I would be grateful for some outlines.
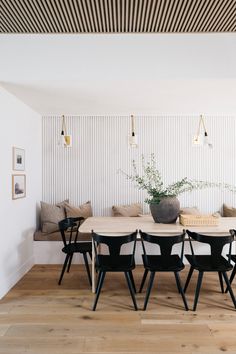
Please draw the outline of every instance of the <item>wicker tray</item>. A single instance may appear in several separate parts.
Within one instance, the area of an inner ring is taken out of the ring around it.
[[[212,215],[194,215],[180,214],[179,219],[180,224],[181,224],[185,226],[214,226],[219,224],[219,217]]]

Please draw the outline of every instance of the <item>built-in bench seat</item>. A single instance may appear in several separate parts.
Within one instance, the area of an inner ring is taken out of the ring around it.
[[[62,251],[63,246],[62,238],[60,232],[44,233],[40,230],[39,230],[34,233],[34,240],[33,244],[34,252],[34,258],[35,264],[63,264],[64,262],[65,255]],[[91,241],[91,233],[79,233],[78,238],[81,241]],[[73,257],[73,263],[83,263],[83,257],[79,254]],[[69,239],[69,233],[66,233],[66,238]]]
[[[40,230],[34,232],[34,241],[62,241],[61,233],[59,231],[51,233],[44,233]],[[79,233],[78,238],[79,241],[91,241],[91,234],[89,233]],[[70,234],[68,233],[66,233],[66,239],[69,240]]]

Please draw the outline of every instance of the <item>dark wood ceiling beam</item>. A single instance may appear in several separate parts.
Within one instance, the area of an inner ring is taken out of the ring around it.
[[[3,28],[7,29],[5,33],[8,32],[17,33],[17,27],[15,23],[11,21],[10,23],[9,18],[3,10],[1,1],[0,3],[0,17],[1,21],[0,22],[0,26],[3,26]]]
[[[236,11],[235,9],[234,11],[229,14],[226,20],[224,25],[219,29],[222,31],[232,31],[232,27],[235,25]]]
[[[77,0],[72,0],[72,5],[75,12],[75,15],[78,21],[78,26],[80,30],[81,33],[84,33],[85,31],[84,25],[81,17],[80,10],[78,6],[78,4]]]
[[[202,23],[203,23],[204,26],[206,19],[206,18],[209,12],[210,7],[209,6],[209,0],[206,2],[205,2],[201,10],[200,16],[199,17],[195,23],[194,30],[197,32],[201,32],[200,28]]]
[[[194,17],[196,11],[196,7],[197,1],[199,2],[199,0],[194,0],[191,3],[190,7],[188,11],[188,16],[186,16],[184,21],[183,22],[182,27],[182,31],[184,32],[188,32],[189,27],[192,22],[192,20]]]
[[[4,33],[8,33],[9,32],[13,33],[17,33],[17,31],[4,17],[4,15],[0,14],[1,21],[0,22],[0,31]]]
[[[217,20],[215,22],[213,26],[210,26],[209,30],[213,32],[217,32],[219,28],[224,21],[227,16],[228,11],[233,8],[235,0],[223,0],[222,2],[222,6],[220,10],[220,13],[218,9],[218,14],[221,14],[217,16]]]
[[[154,32],[160,32],[160,24],[162,16],[163,10],[163,9],[165,6],[165,0],[160,0],[160,2],[157,14],[156,23],[155,22]]]
[[[160,24],[160,32],[165,32],[166,25],[169,21],[170,11],[172,7],[171,4],[171,2],[173,6],[173,2],[172,0],[168,0],[167,2],[166,0],[165,8],[163,9],[163,13],[162,18]]]
[[[179,27],[183,13],[184,13],[187,3],[188,0],[180,0],[180,5],[179,10],[177,14],[177,15],[173,29],[174,34],[175,33],[178,32]]]
[[[183,26],[186,20],[187,22],[188,20],[188,15],[191,8],[191,4],[192,4],[191,2],[187,1],[185,5],[183,10],[182,15],[179,22],[178,28],[180,32],[184,32],[184,26]]]
[[[43,29],[43,32],[46,33],[50,33],[50,28],[48,26],[47,22],[42,13],[41,9],[38,4],[37,0],[31,0],[33,5],[33,6],[31,5],[34,10],[34,12],[38,14],[38,18],[40,18],[40,22]]]
[[[202,22],[202,25],[200,27],[200,31],[203,31],[208,32],[209,30],[209,26],[212,21],[215,17],[220,6],[222,2],[222,0],[211,0],[211,5],[205,20],[204,25]]]
[[[169,20],[165,21],[164,26],[164,31],[168,33],[169,31],[170,33],[170,28],[174,17],[176,13],[177,5],[178,7],[178,2],[174,1],[171,1],[171,5],[169,9],[168,19]]]
[[[236,22],[236,0],[0,0],[0,32],[3,33],[196,33],[219,32],[235,32]]]
[[[18,28],[23,32],[21,33],[27,33],[28,31],[27,27],[26,27],[22,21],[21,17],[18,12],[19,11],[16,11],[11,1],[7,0],[5,0],[5,4],[7,15],[9,19],[9,21],[11,21],[13,20]]]

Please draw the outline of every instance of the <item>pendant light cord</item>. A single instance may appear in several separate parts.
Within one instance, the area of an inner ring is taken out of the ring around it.
[[[205,134],[207,134],[207,132],[203,116],[201,114],[200,116],[199,123],[197,132],[197,136],[201,135],[200,134],[200,130],[202,124],[204,131]]]
[[[67,130],[65,121],[65,117],[66,116],[62,115],[62,127],[61,131],[61,135],[67,135]],[[64,134],[62,134],[63,133],[64,131]]]

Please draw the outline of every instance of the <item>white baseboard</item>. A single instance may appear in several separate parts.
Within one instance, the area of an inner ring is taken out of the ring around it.
[[[33,267],[34,263],[34,256],[31,256],[30,258],[7,278],[4,283],[1,283],[0,290],[0,299],[7,294],[12,287],[31,269]]]

